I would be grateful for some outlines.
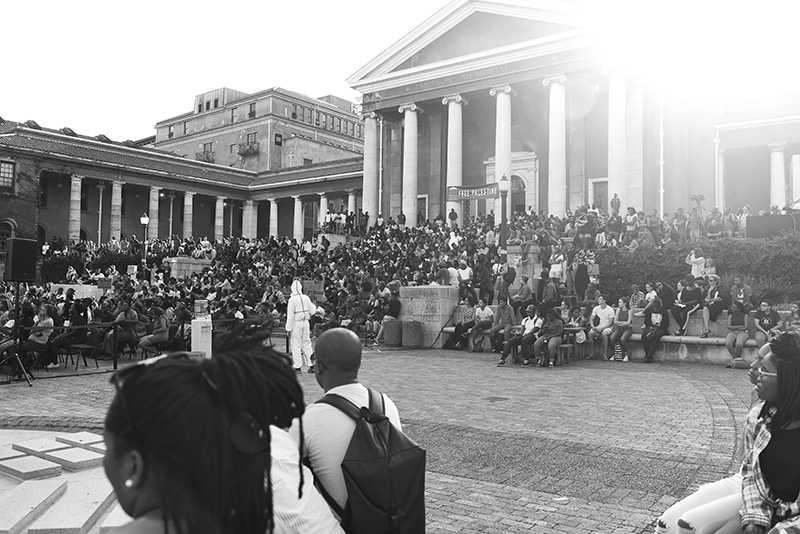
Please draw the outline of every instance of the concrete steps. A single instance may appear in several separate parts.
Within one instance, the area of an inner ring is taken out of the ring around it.
[[[104,446],[100,434],[82,433],[52,435],[34,439],[22,439],[0,449],[0,482],[12,488],[0,493],[0,534],[101,534],[132,521],[116,502],[113,490],[102,468]]]

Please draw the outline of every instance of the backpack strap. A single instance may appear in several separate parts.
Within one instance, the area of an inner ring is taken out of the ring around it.
[[[338,409],[347,415],[356,422],[361,419],[361,409],[349,400],[339,395],[331,393],[325,395],[315,402],[317,403],[330,405]],[[374,414],[385,415],[385,403],[383,395],[376,391],[367,388],[369,399],[368,404],[369,410]]]

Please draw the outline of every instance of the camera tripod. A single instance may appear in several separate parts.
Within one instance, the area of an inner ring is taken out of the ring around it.
[[[19,303],[20,297],[20,284],[17,280],[16,284],[15,299],[14,341],[14,345],[8,348],[8,354],[5,358],[0,358],[0,368],[11,365],[12,367],[16,363],[27,381],[29,387],[33,387],[32,376],[23,364],[20,355],[20,351],[22,343],[20,337],[20,307]]]

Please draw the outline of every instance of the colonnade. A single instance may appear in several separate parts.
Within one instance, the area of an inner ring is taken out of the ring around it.
[[[73,174],[70,181],[68,241],[80,241],[81,223],[81,196],[84,176]],[[109,218],[109,238],[119,241],[122,233],[122,215],[123,181],[113,180],[111,184],[111,204]],[[159,234],[160,199],[162,188],[155,186],[149,186],[146,214],[149,218],[146,238],[157,239]],[[257,238],[259,200],[243,200],[242,205],[242,225],[241,236],[248,238]],[[233,211],[228,222],[225,218],[226,196],[215,196],[214,201],[213,238],[221,240],[225,234],[226,222],[233,231]],[[184,238],[193,237],[194,209],[195,192],[183,192],[183,220],[180,234],[170,227],[170,233],[175,233]],[[292,237],[302,242],[304,232],[304,218],[303,205],[308,196],[293,195],[294,211]],[[269,235],[278,236],[278,203],[280,198],[268,198],[270,208]],[[319,199],[319,217],[322,221],[328,209],[330,192],[323,192],[315,194]],[[355,189],[347,189],[347,210],[356,213],[357,197]],[[176,193],[171,191],[169,195],[170,201],[170,223],[172,227],[173,205]],[[107,182],[102,182],[97,186],[101,192],[100,200],[102,204],[102,192]],[[102,209],[98,214],[99,220],[99,229],[103,228]]]

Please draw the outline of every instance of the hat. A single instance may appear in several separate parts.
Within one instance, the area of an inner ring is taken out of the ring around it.
[[[526,312],[536,311],[536,307],[532,304],[530,305],[528,305],[526,309]]]
[[[715,274],[712,274],[708,276],[709,281],[710,280],[714,280],[719,281],[720,279],[720,277],[719,276]]]
[[[527,275],[523,274],[522,276],[521,274],[521,279],[526,282],[530,279],[529,278]]]

